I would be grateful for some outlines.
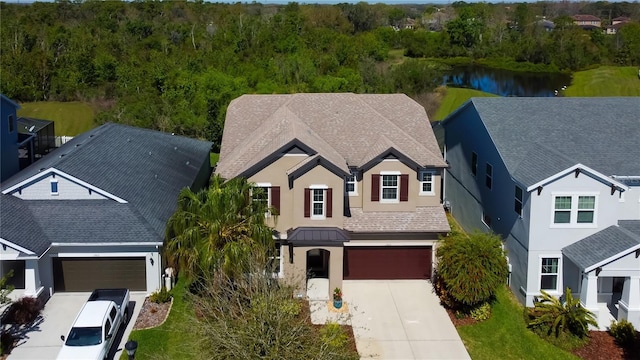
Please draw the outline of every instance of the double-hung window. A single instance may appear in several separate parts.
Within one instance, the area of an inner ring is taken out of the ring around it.
[[[420,174],[420,195],[433,195],[434,193],[434,181],[435,177],[433,172],[429,171],[421,171]]]
[[[257,203],[258,203],[266,209],[265,216],[269,217],[270,213],[269,210],[271,202],[270,195],[271,191],[271,184],[265,183],[258,183],[253,187],[252,192],[252,200]]]
[[[350,175],[347,176],[346,183],[346,190],[349,195],[358,195],[356,171],[352,170],[350,174]]]
[[[493,176],[492,165],[488,163],[486,163],[486,176],[485,183],[487,187],[487,188],[492,189],[492,180]]]
[[[325,206],[324,195],[325,189],[312,189],[312,218],[324,218],[325,214]]]
[[[541,258],[540,285],[540,289],[546,291],[550,290],[554,291],[558,291],[559,260],[559,258],[548,257],[550,258]]]
[[[523,200],[523,189],[517,186],[515,186],[515,194],[514,207],[514,211],[520,216],[522,216]]]
[[[399,200],[399,184],[398,175],[386,175],[382,174],[381,199],[382,202],[395,202]]]
[[[477,175],[478,159],[478,154],[474,152],[472,152],[471,157],[471,171],[474,177]]]
[[[283,259],[281,255],[281,244],[276,241],[272,256],[269,259],[270,264],[269,265],[272,272],[274,278],[278,278],[283,276]]]
[[[561,225],[564,224],[568,225],[587,224],[595,224],[596,220],[596,195],[584,195],[561,194],[553,196],[553,224]]]

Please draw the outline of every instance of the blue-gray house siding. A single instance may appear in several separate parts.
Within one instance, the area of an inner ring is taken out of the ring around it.
[[[20,106],[5,96],[0,94],[1,101],[0,108],[0,151],[1,155],[0,168],[0,182],[10,177],[19,171],[18,142],[17,117],[16,113]]]

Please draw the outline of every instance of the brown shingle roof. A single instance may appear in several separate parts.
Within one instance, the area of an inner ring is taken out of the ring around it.
[[[295,139],[301,142],[343,170],[347,170],[347,166],[361,166],[392,146],[415,162],[423,166],[445,167],[424,108],[404,94],[386,94],[318,93],[314,94],[271,95],[244,95],[232,101],[228,108],[217,171],[225,178],[238,176],[261,160]]]
[[[444,210],[442,206],[428,206],[426,207],[416,207],[416,211],[398,212],[392,212],[388,211],[380,212],[363,212],[362,208],[351,208],[351,217],[344,217],[344,229],[349,231],[358,232],[449,232],[450,228]]]
[[[579,14],[577,15],[573,15],[572,18],[577,21],[601,21],[601,19],[593,15],[585,14]]]

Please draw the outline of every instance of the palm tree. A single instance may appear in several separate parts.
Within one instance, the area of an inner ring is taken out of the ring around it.
[[[262,190],[254,187],[243,178],[235,178],[226,182],[218,174],[211,179],[210,187],[195,193],[186,187],[179,193],[178,207],[167,223],[165,254],[171,264],[178,265],[179,269],[192,279],[200,277],[216,269],[221,269],[231,276],[242,273],[251,257],[266,258],[274,248],[272,230],[265,222],[265,215],[269,210],[265,202],[253,200],[251,195]]]
[[[564,301],[552,296],[541,289],[542,299],[534,304],[533,314],[535,314],[534,320],[529,323],[529,327],[548,326],[547,336],[553,332],[557,338],[561,332],[567,332],[581,338],[587,335],[589,330],[588,326],[591,325],[597,327],[598,324],[593,313],[582,306],[579,299],[574,298],[569,288],[565,289]]]

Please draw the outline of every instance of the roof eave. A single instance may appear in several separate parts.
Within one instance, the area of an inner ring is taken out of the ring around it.
[[[579,163],[548,177],[531,185],[527,187],[527,191],[530,192],[540,187],[543,187],[559,178],[577,170],[581,170],[591,174],[600,179],[614,186],[621,191],[625,191],[630,190],[628,186],[605,175],[580,163]]]

